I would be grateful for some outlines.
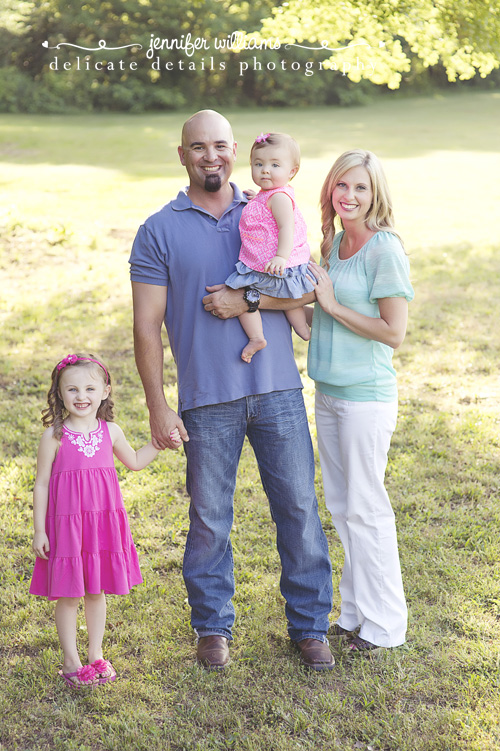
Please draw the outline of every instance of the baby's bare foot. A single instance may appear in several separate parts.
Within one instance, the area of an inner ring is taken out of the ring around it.
[[[249,339],[248,343],[245,347],[241,354],[241,359],[247,363],[250,363],[252,358],[255,353],[267,346],[267,341],[262,337],[257,338],[253,338]]]

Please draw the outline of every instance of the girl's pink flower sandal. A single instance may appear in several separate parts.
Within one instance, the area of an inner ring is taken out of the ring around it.
[[[70,673],[64,673],[61,669],[57,674],[62,677],[67,685],[73,689],[90,688],[94,687],[98,682],[98,673],[92,665],[84,665],[74,672]]]
[[[102,685],[103,684],[114,681],[116,678],[116,672],[111,663],[107,660],[102,659],[98,659],[93,662],[90,666],[95,670],[96,675],[98,679],[98,683]]]

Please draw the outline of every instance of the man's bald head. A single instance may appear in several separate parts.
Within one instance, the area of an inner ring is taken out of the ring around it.
[[[182,130],[181,144],[183,148],[189,148],[192,138],[197,136],[200,132],[204,132],[208,129],[212,130],[217,129],[220,133],[231,146],[234,144],[234,138],[231,126],[228,120],[222,115],[214,110],[206,109],[197,112],[185,121]]]

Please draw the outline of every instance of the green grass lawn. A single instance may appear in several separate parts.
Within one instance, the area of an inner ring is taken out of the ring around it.
[[[2,467],[0,478],[0,632],[0,749],[81,751],[137,749],[182,751],[253,750],[494,751],[500,747],[500,548],[499,473],[500,249],[497,226],[500,195],[500,92],[405,100],[380,100],[368,108],[228,112],[241,148],[234,180],[250,188],[247,157],[251,140],[263,130],[282,129],[298,137],[304,161],[295,183],[314,249],[319,241],[318,195],[324,177],[337,153],[356,145],[372,149],[383,159],[394,195],[398,225],[410,257],[416,297],[411,306],[408,336],[394,358],[400,382],[400,416],[390,455],[387,483],[397,517],[402,565],[410,615],[407,644],[375,661],[352,659],[338,643],[331,644],[338,667],[326,676],[304,673],[287,639],[274,530],[251,451],[245,445],[235,501],[234,543],[237,617],[231,667],[223,676],[203,672],[194,665],[194,645],[181,569],[188,510],[182,453],[163,453],[148,469],[135,474],[120,466],[119,474],[145,581],[127,597],[110,597],[105,648],[119,674],[119,681],[89,693],[68,691],[56,676],[61,661],[51,604],[27,594],[34,559],[31,550],[31,500],[37,447],[42,428],[39,419],[54,362],[78,348],[97,352],[109,363],[116,385],[117,420],[136,446],[148,439],[148,418],[133,356],[127,258],[133,233],[144,217],[175,194],[186,178],[175,154],[183,115],[0,116],[0,159],[2,163],[0,396]],[[339,605],[337,586],[344,555],[322,501],[321,514],[330,545],[334,574],[334,619]],[[313,388],[305,372],[306,346],[296,339],[296,353],[314,437]],[[167,348],[166,380],[169,400],[176,403],[175,370]],[[86,639],[82,616],[80,628],[82,649]],[[318,497],[323,500],[318,466]]]

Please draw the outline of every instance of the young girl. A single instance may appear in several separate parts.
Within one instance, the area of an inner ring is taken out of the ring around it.
[[[103,659],[102,646],[106,615],[105,593],[127,594],[131,587],[142,582],[137,553],[132,539],[113,461],[113,452],[129,469],[138,470],[147,466],[159,453],[151,443],[136,451],[129,445],[121,429],[113,421],[113,406],[110,375],[106,367],[93,355],[71,354],[57,364],[52,373],[52,383],[48,395],[48,406],[42,413],[42,422],[46,428],[39,445],[33,507],[34,525],[33,549],[37,556],[29,593],[56,600],[55,621],[64,657],[63,669],[58,673],[72,689],[115,681],[116,673],[110,662]],[[77,609],[83,596],[85,607],[85,615],[89,637],[88,664],[82,667],[76,644]],[[180,438],[177,434],[174,439],[180,444]]]
[[[260,314],[257,310],[260,293],[273,297],[299,298],[314,288],[306,276],[310,250],[307,242],[305,221],[295,202],[293,189],[288,183],[298,172],[300,164],[300,153],[298,145],[291,136],[281,133],[267,133],[258,137],[252,146],[250,160],[253,180],[262,190],[244,207],[239,226],[242,244],[235,272],[225,282],[227,286],[235,289],[246,287],[245,297],[250,309],[239,317],[242,327],[250,340],[241,353],[242,360],[249,363],[253,355],[266,346]],[[309,340],[310,334],[303,307],[286,312],[288,320],[298,335],[305,340]]]
[[[344,548],[345,560],[340,586],[342,612],[332,631],[336,636],[350,638],[350,650],[367,655],[379,649],[399,646],[405,641],[407,614],[399,557],[394,513],[384,483],[388,453],[398,411],[396,373],[392,365],[393,352],[405,339],[409,304],[414,295],[409,276],[409,262],[395,229],[390,194],[381,164],[373,153],[356,148],[341,155],[328,173],[321,192],[322,223],[321,266],[310,263],[311,279],[315,284],[316,297],[308,359],[308,372],[316,384],[316,424],[326,503]]]

